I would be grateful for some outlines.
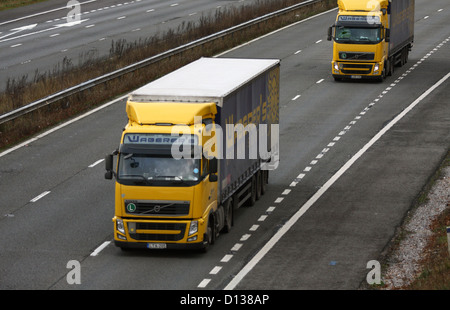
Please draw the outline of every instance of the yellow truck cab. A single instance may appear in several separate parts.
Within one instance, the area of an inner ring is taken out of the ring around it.
[[[335,24],[328,29],[328,41],[333,40],[333,58],[331,63],[332,75],[335,80],[350,79],[373,79],[381,81],[387,76],[392,75],[395,65],[403,66],[407,61],[409,52],[411,50],[414,38],[414,0],[338,0],[338,6],[339,10],[336,19]]]

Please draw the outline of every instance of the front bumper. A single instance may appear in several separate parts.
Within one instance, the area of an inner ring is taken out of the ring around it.
[[[113,217],[114,227],[114,241],[116,246],[123,248],[160,248],[157,246],[161,244],[161,248],[172,249],[203,248],[204,244],[203,239],[204,239],[205,227],[203,219],[191,220],[156,220],[133,218],[123,218]],[[192,232],[192,224],[196,221],[196,229]]]
[[[381,78],[383,70],[383,63],[352,62],[342,62],[332,61],[332,74],[334,78],[364,79],[371,79],[378,80]]]

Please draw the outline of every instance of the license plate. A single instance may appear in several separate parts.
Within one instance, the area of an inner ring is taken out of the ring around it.
[[[167,248],[167,244],[163,243],[147,243],[147,248],[150,249],[165,249]]]
[[[360,79],[363,77],[360,75],[352,75],[351,78],[354,79]]]

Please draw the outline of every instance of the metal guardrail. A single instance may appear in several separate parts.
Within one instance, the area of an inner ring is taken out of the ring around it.
[[[50,104],[61,100],[74,94],[88,89],[109,81],[113,79],[134,71],[193,48],[200,46],[209,42],[231,34],[257,24],[282,15],[287,14],[300,8],[307,5],[323,1],[324,0],[308,0],[303,2],[262,16],[221,31],[180,46],[159,54],[133,64],[96,78],[90,80],[56,93],[17,109],[0,115],[0,125],[7,122]]]

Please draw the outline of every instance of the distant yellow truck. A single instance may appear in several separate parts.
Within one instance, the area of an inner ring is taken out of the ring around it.
[[[169,248],[190,248],[205,249],[214,242],[220,231],[229,231],[233,224],[233,212],[245,203],[252,205],[265,192],[268,181],[268,170],[277,165],[272,149],[273,145],[266,140],[262,145],[267,152],[252,153],[252,141],[260,145],[266,139],[271,140],[275,130],[267,129],[267,136],[261,135],[261,129],[278,124],[280,60],[258,59],[202,58],[140,88],[130,94],[126,108],[129,121],[124,130],[118,151],[106,156],[106,179],[116,178],[115,195],[114,238],[116,246],[123,249],[134,248],[164,249]],[[253,135],[248,130],[256,127],[259,134]],[[113,155],[118,155],[115,169]]]
[[[414,39],[414,12],[415,4],[414,0],[338,0],[339,9],[335,24],[328,29],[328,41],[334,40],[333,46],[332,75],[335,80],[350,79],[373,79],[381,81],[387,76],[393,75],[395,65],[403,66],[408,60],[408,54],[412,47]]]

